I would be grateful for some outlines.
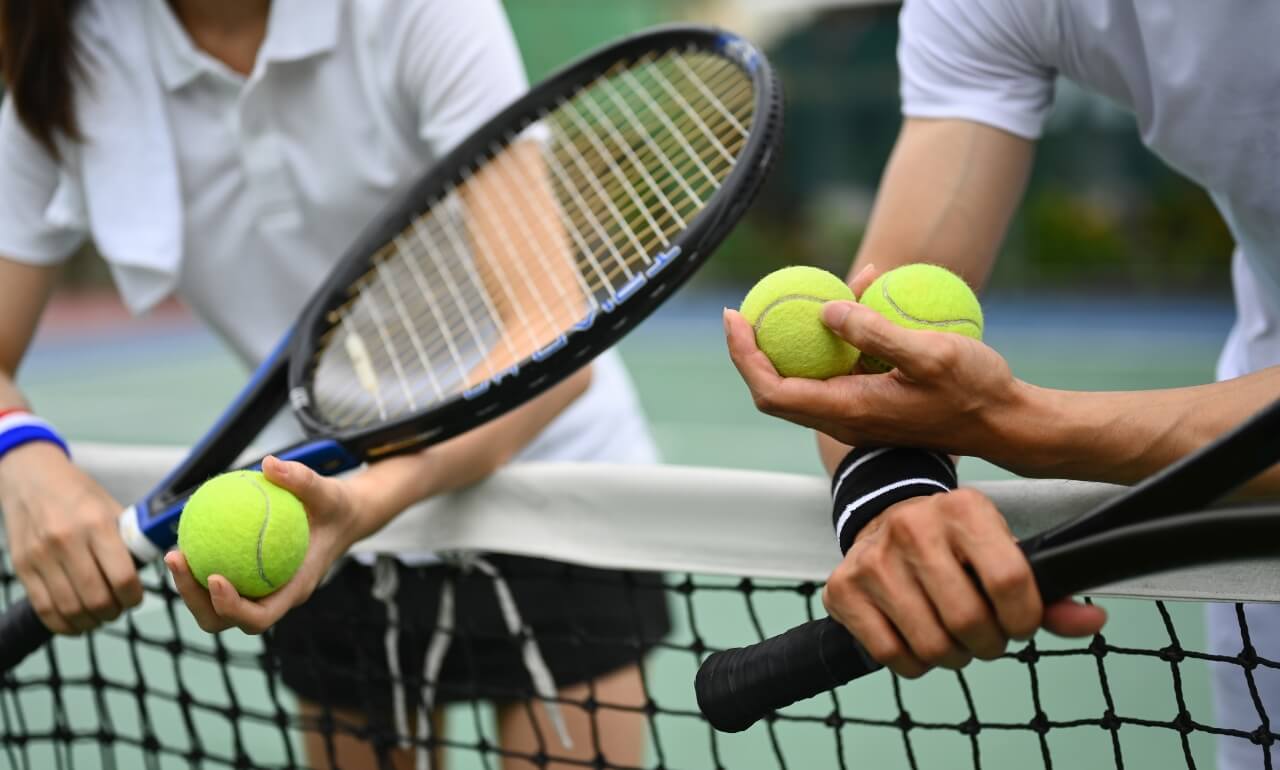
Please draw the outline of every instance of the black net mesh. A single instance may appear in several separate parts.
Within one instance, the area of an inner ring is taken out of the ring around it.
[[[1255,681],[1279,665],[1255,654],[1244,609],[1237,606],[1238,655],[1206,654],[1203,605],[1122,600],[1103,601],[1112,616],[1104,636],[1068,641],[1042,635],[997,660],[908,682],[882,673],[786,710],[739,735],[717,734],[699,717],[691,688],[697,664],[707,652],[771,635],[821,612],[817,585],[671,574],[642,576],[495,557],[548,664],[560,681],[588,680],[560,695],[560,707],[582,737],[571,750],[561,745],[533,691],[518,639],[505,631],[492,578],[475,569],[447,566],[398,570],[397,674],[387,669],[386,605],[372,596],[372,571],[349,566],[318,601],[264,640],[231,632],[213,636],[198,630],[159,568],[145,570],[147,604],[101,631],[79,638],[61,638],[4,678],[0,701],[0,767],[39,770],[55,768],[190,768],[412,767],[414,746],[430,748],[437,765],[451,768],[579,767],[708,768],[1128,768],[1213,767],[1216,741],[1238,742],[1268,768],[1274,734]],[[402,692],[411,727],[423,696],[424,654],[439,613],[439,588],[448,582],[456,595],[455,632],[434,682],[438,718],[424,738],[402,732],[394,692]],[[1246,724],[1217,724],[1208,685],[1214,674],[1241,679],[1253,702]],[[9,601],[21,591],[7,559],[0,579]],[[633,673],[591,676],[633,665]],[[300,689],[312,705],[304,709],[292,688]],[[355,741],[362,756],[342,754]]]

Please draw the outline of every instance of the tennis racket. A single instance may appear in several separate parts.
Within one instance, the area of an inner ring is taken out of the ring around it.
[[[443,441],[510,411],[579,369],[634,328],[697,269],[747,209],[774,159],[781,132],[781,93],[770,65],[753,45],[723,30],[675,25],[642,33],[598,50],[550,77],[485,124],[426,174],[362,233],[303,311],[297,323],[208,434],[156,489],[122,514],[119,528],[139,564],[156,560],[175,543],[178,520],[188,496],[202,481],[228,468],[287,403],[310,439],[275,453],[329,475]],[[51,637],[24,599],[0,617],[0,669],[9,670]]]
[[[1229,433],[1082,516],[1020,542],[1046,604],[1085,589],[1156,572],[1208,563],[1276,555],[1280,534],[1280,519],[1273,506],[1243,506],[1196,512],[1280,461],[1280,399]],[[694,683],[700,711],[717,730],[739,733],[776,710],[840,686],[882,668],[841,624],[823,617],[751,646],[714,653],[702,663]]]

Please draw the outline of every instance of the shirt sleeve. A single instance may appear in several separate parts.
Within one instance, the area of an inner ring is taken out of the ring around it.
[[[1052,102],[1056,72],[1050,64],[1050,45],[1055,36],[1056,15],[1052,0],[905,0],[900,16],[898,56],[903,114],[907,117],[972,119],[1032,140],[1040,136]]]
[[[527,90],[527,79],[510,24],[498,0],[420,0],[414,3],[400,37],[397,64],[399,85],[415,119],[418,136],[437,158],[445,154],[487,120]]]
[[[83,228],[72,226],[54,214],[55,198],[59,192],[61,175],[59,163],[35,140],[21,123],[11,99],[6,99],[0,106],[0,256],[25,263],[43,265],[60,263],[76,250],[86,237]]]

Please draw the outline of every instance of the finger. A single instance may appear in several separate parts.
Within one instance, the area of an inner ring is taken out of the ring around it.
[[[739,312],[725,307],[723,316],[727,345],[731,359],[748,386],[765,385],[782,379],[769,359],[757,345],[753,328]]]
[[[131,553],[121,538],[114,521],[110,521],[90,542],[91,549],[116,603],[123,608],[130,608],[138,605],[143,600],[143,590],[137,567]]]
[[[231,627],[218,614],[214,608],[209,591],[199,583],[191,572],[185,557],[177,549],[166,554],[164,561],[173,578],[176,589],[201,629],[210,633],[216,633]],[[214,579],[211,575],[210,582]]]
[[[945,628],[937,610],[930,601],[923,587],[905,564],[890,556],[887,569],[882,570],[877,579],[867,581],[862,587],[907,643],[913,655],[928,665],[957,669],[961,668],[971,660],[972,655],[958,644]]]
[[[23,585],[31,605],[36,612],[42,624],[50,631],[56,634],[69,634],[76,633],[77,629],[58,610],[50,591],[45,582],[43,577],[36,573],[24,578]]]
[[[995,629],[1007,638],[1029,639],[1041,625],[1043,610],[1039,591],[1025,555],[1010,532],[1006,521],[989,498],[971,488],[962,488],[931,499],[943,507],[944,518],[957,554],[972,570],[986,597],[983,602],[999,622]],[[972,586],[972,580],[965,579],[965,585]]]
[[[872,603],[863,599],[850,599],[837,606],[829,607],[830,615],[843,625],[853,635],[872,658],[900,676],[907,678],[916,678],[927,672],[931,667],[914,655],[906,642],[881,611]]]
[[[976,657],[986,661],[1000,656],[1007,646],[1008,638],[999,624],[991,606],[968,577],[948,544],[940,536],[938,545],[927,553],[912,559],[918,578],[931,604],[935,607],[948,634]]]
[[[934,349],[930,344],[930,332],[906,329],[893,323],[871,308],[854,302],[836,301],[825,303],[822,313],[823,322],[833,331],[862,352],[901,367],[933,353]]]
[[[1071,637],[1091,636],[1101,630],[1107,618],[1106,611],[1099,606],[1066,599],[1054,603],[1045,608],[1043,622],[1045,629],[1060,636]]]
[[[854,277],[850,282],[850,286],[855,296],[860,298],[870,284],[878,277],[880,273],[873,264],[866,264]]]
[[[259,601],[254,601],[239,595],[230,582],[221,576],[214,575],[209,578],[209,591],[215,610],[222,621],[230,626],[234,626],[248,634],[255,635],[263,633],[282,617],[289,607],[283,600],[283,589]]]
[[[294,495],[303,505],[309,515],[319,512],[327,512],[335,509],[337,490],[334,481],[322,476],[304,464],[293,461],[283,461],[273,456],[267,456],[263,463],[263,472],[268,480]]]
[[[84,543],[75,554],[61,561],[62,570],[75,598],[76,610],[70,610],[66,605],[62,605],[65,614],[82,630],[88,630],[115,619],[123,611],[123,607],[117,602],[95,557],[90,543]]]

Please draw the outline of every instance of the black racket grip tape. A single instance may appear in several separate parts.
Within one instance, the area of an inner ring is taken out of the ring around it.
[[[821,618],[796,627],[780,635],[750,646],[713,653],[701,666],[694,681],[698,707],[712,726],[723,732],[741,732],[773,711],[846,683],[881,668],[843,626],[829,618]]]
[[[0,620],[0,672],[9,672],[21,663],[28,656],[48,643],[54,634],[42,623],[31,604],[25,597],[11,605]]]

